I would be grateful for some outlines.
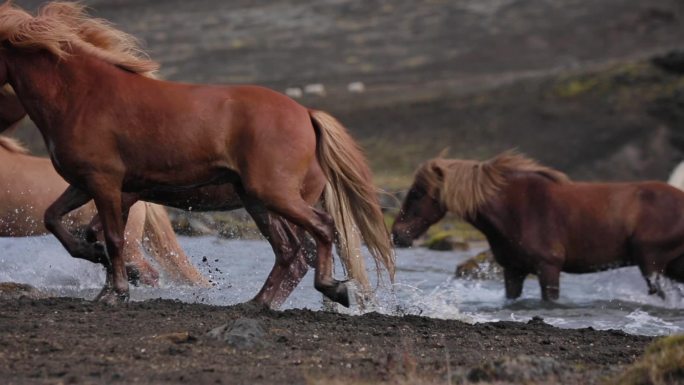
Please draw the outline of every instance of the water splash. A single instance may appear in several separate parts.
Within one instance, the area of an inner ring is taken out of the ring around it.
[[[394,286],[384,283],[377,289],[377,304],[364,310],[397,315],[409,314],[471,322],[508,321],[525,322],[539,315],[549,324],[566,328],[618,329],[635,334],[664,335],[684,331],[684,315],[681,298],[673,295],[666,301],[647,293],[646,285],[637,268],[626,268],[592,274],[561,276],[561,298],[557,303],[549,304],[541,301],[537,278],[526,279],[520,300],[506,301],[502,281],[471,281],[451,278],[456,264],[478,252],[436,252],[423,249],[409,249],[397,251],[397,281]],[[215,283],[210,289],[167,285],[162,274],[160,288],[132,288],[131,300],[163,298],[217,305],[229,305],[249,300],[259,291],[274,261],[270,245],[262,241],[236,241],[206,237],[194,238],[180,237],[181,244],[199,270]],[[53,237],[0,238],[0,281],[12,281],[30,284],[58,295],[76,296],[91,299],[98,293],[104,280],[104,269],[91,263],[71,258]],[[313,289],[313,275],[310,271],[282,307],[323,310],[320,294]],[[675,293],[682,289],[681,285],[669,282]],[[349,314],[363,313],[357,308],[343,311]],[[338,280],[343,269],[337,266]]]

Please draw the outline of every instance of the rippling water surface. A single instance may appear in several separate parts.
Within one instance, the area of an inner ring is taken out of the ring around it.
[[[599,273],[579,275],[563,274],[561,278],[561,299],[555,304],[542,304],[537,280],[533,278],[526,280],[521,300],[505,301],[502,281],[470,281],[451,278],[456,264],[480,251],[460,252],[437,252],[417,248],[398,250],[397,283],[390,289],[386,277],[378,290],[379,305],[375,310],[392,314],[417,314],[430,317],[457,319],[469,322],[482,322],[499,320],[526,321],[535,315],[556,326],[571,328],[619,329],[632,334],[661,335],[684,332],[684,301],[679,294],[683,287],[672,284],[672,297],[666,301],[647,294],[646,285],[637,268],[625,268]],[[162,288],[132,288],[131,299],[138,300],[161,297],[219,305],[233,304],[249,300],[260,288],[273,263],[272,253],[267,242],[226,240],[209,237],[193,238],[181,237],[180,242],[197,267],[216,282],[216,287],[205,289],[174,286],[162,283]],[[51,236],[28,238],[0,238],[0,281],[11,281],[28,283],[56,294],[91,298],[96,295],[104,279],[103,269],[89,262],[72,259]],[[285,308],[322,309],[321,297],[313,288],[313,275],[311,271],[285,304]],[[337,267],[337,277],[342,278],[342,269]]]

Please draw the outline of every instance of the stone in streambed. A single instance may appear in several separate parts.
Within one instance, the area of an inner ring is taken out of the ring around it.
[[[495,260],[491,250],[486,250],[458,265],[455,272],[455,277],[457,278],[483,280],[496,279],[503,279],[503,270],[499,264]]]
[[[28,284],[19,283],[11,282],[2,282],[0,285],[0,299],[18,299],[23,297],[33,299],[48,298],[50,295]]]
[[[545,381],[553,382],[558,379],[564,369],[562,364],[550,357],[536,357],[523,355],[516,357],[509,357],[486,363],[480,366],[473,368],[467,373],[466,378],[471,382],[497,382],[502,381],[516,383],[523,383]]]
[[[261,321],[249,318],[241,318],[220,326],[213,329],[207,333],[207,337],[225,342],[230,346],[237,349],[245,349],[257,347],[265,347],[270,345],[266,339],[268,334]]]

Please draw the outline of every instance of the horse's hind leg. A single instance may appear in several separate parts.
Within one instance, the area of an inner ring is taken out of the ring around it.
[[[90,201],[91,196],[83,191],[70,185],[65,192],[51,205],[49,206],[44,215],[44,221],[46,229],[56,237],[69,253],[73,257],[83,259],[106,266],[110,263],[103,248],[96,244],[85,242],[74,237],[66,228],[62,223],[61,218],[70,212]]]
[[[317,290],[332,300],[341,304],[345,307],[349,307],[349,299],[346,285],[342,282],[335,280],[332,273],[333,269],[332,246],[334,235],[334,226],[332,218],[326,213],[311,206],[301,197],[299,188],[279,188],[277,181],[271,178],[271,185],[260,188],[247,188],[245,192],[240,192],[243,202],[255,199],[262,201],[268,209],[282,216],[291,222],[302,227],[313,236],[316,242],[316,252],[314,285]]]
[[[635,250],[637,256],[636,260],[639,268],[645,280],[648,287],[648,295],[656,294],[663,299],[665,299],[665,291],[662,286],[662,281],[661,276],[665,271],[666,263],[662,261],[670,260],[670,258],[664,258],[661,256],[659,251],[652,251],[642,248]]]
[[[308,270],[307,253],[315,253],[315,247],[304,233],[281,218],[269,214],[270,221],[267,230],[262,232],[268,239],[274,251],[276,258],[273,268],[259,293],[254,297],[253,302],[262,303],[272,308],[277,308],[282,304],[302,280]]]
[[[684,254],[668,263],[665,269],[665,276],[678,282],[684,283]]]
[[[300,229],[279,216],[269,212],[262,203],[243,193],[242,199],[246,209],[253,218],[259,229],[271,245],[275,255],[275,263],[264,285],[252,301],[274,308],[280,306],[296,287],[307,272],[308,266],[306,252],[312,252],[310,241]]]

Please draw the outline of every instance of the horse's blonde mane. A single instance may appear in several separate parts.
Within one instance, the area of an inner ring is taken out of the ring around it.
[[[17,140],[4,135],[0,135],[0,146],[9,152],[14,153],[24,154],[28,154],[29,150]]]
[[[17,48],[30,49],[45,49],[60,58],[69,56],[71,47],[78,48],[87,54],[92,55],[128,71],[149,76],[157,70],[159,65],[147,57],[141,49],[138,42],[134,37],[115,28],[105,20],[89,16],[82,4],[71,2],[50,2],[43,6],[35,17],[8,1],[0,5],[0,42],[6,41]]]
[[[508,177],[511,173],[520,172],[537,173],[555,183],[567,183],[571,180],[564,173],[539,164],[535,161],[513,151],[507,151],[489,160],[483,162],[470,160],[435,158],[424,163],[416,173],[416,183],[420,183],[428,189],[428,193],[432,195],[445,205],[448,210],[463,218],[470,217],[476,213],[478,209],[490,199],[502,188],[508,183]]]

